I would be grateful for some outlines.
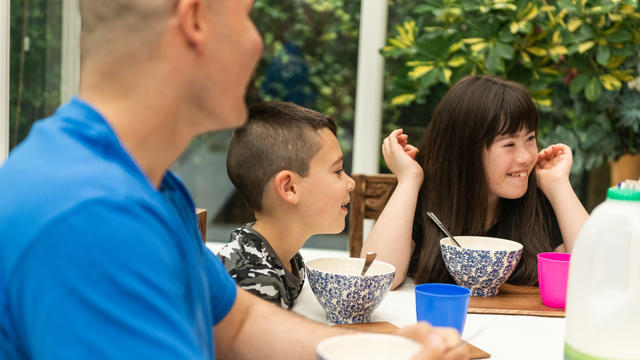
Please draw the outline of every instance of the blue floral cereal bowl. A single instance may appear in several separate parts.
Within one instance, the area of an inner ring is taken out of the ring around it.
[[[449,237],[440,240],[442,257],[449,272],[453,277],[458,285],[468,288],[471,292],[471,296],[493,296],[497,294],[500,286],[508,279],[515,269],[521,257],[523,250],[523,245],[514,241],[499,238],[475,236],[455,236],[461,247],[456,246]]]
[[[316,298],[326,313],[328,321],[335,324],[343,324],[369,322],[371,315],[388,292],[395,274],[395,267],[387,263],[375,260],[364,276],[360,275],[365,260],[361,258],[321,258],[312,260],[306,263],[308,281]]]

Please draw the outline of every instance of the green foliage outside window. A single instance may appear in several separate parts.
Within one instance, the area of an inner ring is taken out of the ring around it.
[[[560,141],[570,145],[574,152],[574,174],[580,174],[622,154],[640,152],[640,89],[637,70],[640,39],[640,14],[636,0],[557,0],[427,0],[414,3],[412,10],[395,29],[382,53],[387,59],[387,73],[389,80],[389,105],[397,109],[409,105],[432,109],[449,87],[462,77],[471,74],[495,74],[527,86],[542,112],[539,135],[541,146]]]
[[[28,133],[34,121],[50,115],[54,112],[60,101],[61,30],[62,6],[60,1],[34,0],[11,0],[10,29],[10,148],[15,147]]]
[[[325,114],[334,116],[339,124],[339,130],[341,134],[352,127],[354,116],[360,1],[344,0],[285,0],[277,1],[257,0],[253,7],[252,18],[264,40],[264,51],[248,96],[249,102],[273,100],[286,100],[310,107]],[[346,142],[340,143],[347,152],[351,146]]]
[[[421,133],[429,119],[431,110],[449,87],[462,76],[474,73],[493,73],[519,82],[530,88],[542,111],[539,137],[542,145],[557,141],[568,143],[575,152],[574,172],[581,173],[623,153],[640,153],[640,81],[637,76],[640,17],[636,0],[562,1],[522,0],[389,0],[389,42],[382,52],[386,59],[384,130],[408,123],[417,124],[415,133]],[[264,52],[248,94],[248,101],[301,99],[302,104],[337,118],[343,140],[347,138],[354,119],[360,1],[340,0],[292,0],[274,1],[257,0],[251,16],[265,40]],[[11,147],[26,135],[33,121],[51,114],[59,103],[61,3],[57,1],[31,0],[26,8],[23,0],[11,0]],[[349,142],[341,142],[345,151],[349,150]],[[270,67],[279,75],[270,78]],[[21,32],[25,20],[25,39]]]

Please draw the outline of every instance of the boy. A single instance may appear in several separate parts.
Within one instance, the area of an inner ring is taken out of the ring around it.
[[[231,241],[222,248],[218,255],[227,270],[241,287],[269,301],[290,309],[301,290],[304,282],[304,262],[298,251],[311,235],[322,233],[338,233],[344,229],[348,202],[355,183],[342,169],[343,156],[336,137],[336,124],[332,119],[317,112],[291,103],[271,102],[251,106],[248,123],[235,131],[228,150],[227,167],[229,177],[255,214],[256,221],[245,225],[231,232]]]

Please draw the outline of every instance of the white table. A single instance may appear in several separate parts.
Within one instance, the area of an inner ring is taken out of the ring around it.
[[[563,359],[563,353],[565,318],[505,315],[468,314],[462,337],[466,337],[480,329],[485,329],[468,342],[491,354],[491,359],[499,360],[528,359],[544,360]],[[411,280],[406,280],[398,289],[389,292],[381,304],[372,315],[371,321],[387,321],[400,327],[416,323],[414,285]],[[312,292],[307,281],[292,310],[306,318],[327,324],[325,314]],[[304,249],[301,252],[305,261],[322,257],[348,257],[347,252],[326,250]]]

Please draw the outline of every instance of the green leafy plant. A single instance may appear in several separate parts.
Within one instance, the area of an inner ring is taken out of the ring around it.
[[[574,173],[579,173],[600,165],[604,160],[616,158],[624,153],[640,152],[640,95],[637,84],[638,46],[640,42],[640,15],[636,0],[557,0],[428,0],[416,3],[412,11],[396,28],[382,52],[388,60],[388,75],[391,79],[389,105],[393,107],[428,104],[431,109],[450,86],[462,77],[471,74],[495,74],[527,86],[542,112],[539,137],[543,146],[560,140],[574,149]]]
[[[347,154],[351,148],[350,133],[353,126],[354,115],[359,21],[360,1],[334,0],[284,0],[278,1],[256,0],[251,13],[251,17],[263,39],[264,47],[260,61],[247,92],[247,103],[251,104],[263,101],[290,101],[313,109],[336,118],[340,143],[343,150]],[[219,137],[211,133],[195,139],[194,143],[202,141],[208,143],[211,150],[220,151],[226,149],[229,133]]]
[[[257,0],[253,6],[252,17],[264,40],[264,51],[248,96],[250,102],[270,100],[282,100],[293,101],[301,105],[310,107],[325,114],[332,115],[337,119],[340,133],[351,130],[354,116],[360,1],[338,0],[291,0],[273,1]],[[348,151],[350,144],[342,142],[343,148]]]
[[[10,148],[14,147],[27,135],[33,122],[39,119],[52,114],[60,102],[61,23],[62,19],[62,6],[47,5],[47,0],[11,0],[10,29]]]

